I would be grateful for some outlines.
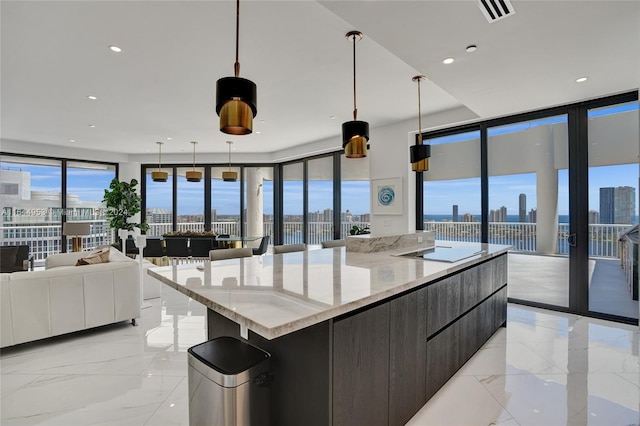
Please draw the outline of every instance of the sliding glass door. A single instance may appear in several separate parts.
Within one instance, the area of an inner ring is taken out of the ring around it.
[[[639,138],[638,101],[624,104],[590,109],[588,113],[589,189],[589,310],[593,312],[638,319],[638,277],[637,273],[638,237],[638,178]]]

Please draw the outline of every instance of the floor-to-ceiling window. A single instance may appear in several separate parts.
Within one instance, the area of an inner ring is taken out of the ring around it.
[[[296,162],[296,163],[286,164],[282,167],[282,173],[283,229],[283,244],[304,243],[304,162]]]
[[[638,95],[638,91],[557,107],[423,134],[423,139],[432,143],[431,169],[426,173],[422,198],[425,216],[436,214],[435,207],[453,204],[446,222],[460,221],[468,209],[453,201],[451,197],[480,201],[482,217],[479,231],[447,223],[440,225],[427,223],[424,229],[436,229],[437,238],[473,241],[476,234],[481,241],[512,245],[509,269],[509,297],[511,301],[636,323],[638,315],[637,289],[637,253],[638,167],[639,150]],[[438,138],[457,138],[474,127],[478,129],[480,153],[476,164],[465,162],[469,154],[479,152],[470,146],[456,150],[456,142],[445,148],[436,143]],[[464,179],[472,179],[476,171],[481,171],[475,194],[465,191]],[[433,181],[449,185],[447,194],[439,193]]]
[[[370,161],[368,157],[352,160],[348,159],[343,155],[340,156],[341,162],[341,183],[340,181],[341,195],[340,230],[340,238],[344,239],[349,235],[353,225],[363,229],[369,228],[370,220]]]
[[[177,198],[176,202],[177,206],[176,226],[178,231],[204,231],[205,226],[204,215],[204,178],[197,181],[188,181],[186,173],[190,171],[200,172],[202,177],[204,174],[204,169],[200,167],[177,167]]]
[[[553,116],[487,128],[489,192],[488,242],[510,245],[512,249],[509,258],[509,297],[564,307],[569,306],[569,253],[567,240],[569,230],[568,156],[567,114]],[[525,254],[537,254],[532,257]]]
[[[334,235],[334,225],[333,221],[334,213],[334,203],[333,182],[334,178],[333,165],[333,156],[327,156],[313,159],[307,161],[307,190],[309,194],[307,212],[307,240],[308,244],[319,245],[321,241],[332,240]]]
[[[274,240],[274,191],[273,170],[273,166],[252,166],[250,167],[244,167],[244,204],[245,208],[244,229],[244,235],[248,237],[254,237],[269,236],[271,245]],[[260,239],[247,243],[249,246],[256,247],[260,244]]]
[[[425,226],[424,230],[434,230],[438,239],[458,241],[480,241],[481,235],[481,194],[480,169],[480,132],[476,130],[425,139],[424,143],[431,144],[431,157],[429,161],[429,170],[424,172],[423,203]]]
[[[634,250],[637,233],[626,236],[638,222],[638,181],[639,135],[638,102],[630,102],[622,104],[588,109],[589,203],[589,311],[638,319],[637,280],[632,271]]]
[[[116,170],[115,165],[73,161],[67,161],[66,168],[66,222],[85,222],[90,224],[90,234],[82,237],[84,249],[93,248],[102,245],[111,243],[113,237],[106,216],[106,210],[101,207],[105,189],[108,189],[111,182],[116,176]],[[67,241],[67,251],[71,251],[72,246],[70,237]]]
[[[83,237],[83,244],[86,249],[111,242],[111,236],[102,202],[104,191],[116,174],[116,165],[96,162],[2,154],[0,161],[0,200],[3,212],[0,245],[30,245],[30,253],[38,265],[49,255],[68,250],[63,244],[62,225],[64,221],[79,222],[86,222],[90,224],[90,234]]]
[[[173,178],[173,168],[165,168],[160,171],[168,172],[168,179],[164,182],[157,182],[152,180],[152,171],[159,171],[155,168],[147,168],[145,175],[145,209],[146,223],[150,226],[146,234],[151,237],[159,237],[168,232],[173,231]]]
[[[240,223],[241,219],[241,208],[240,204],[241,198],[240,188],[241,176],[239,167],[211,167],[211,230],[218,234],[241,235]],[[237,179],[224,181],[223,172],[230,172],[236,172]]]
[[[61,252],[62,204],[62,161],[53,159],[45,159],[7,156],[3,155],[0,164],[1,192],[3,212],[2,235],[2,245],[19,245],[28,244],[36,260],[44,260],[48,254]]]

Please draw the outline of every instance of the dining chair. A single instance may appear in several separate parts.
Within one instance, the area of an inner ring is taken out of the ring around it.
[[[196,258],[210,258],[209,252],[213,249],[213,240],[210,238],[191,238],[190,241],[191,257]]]
[[[238,258],[252,257],[253,253],[252,249],[248,247],[243,248],[236,248],[222,249],[212,250],[209,252],[210,260],[220,260]]]
[[[176,261],[188,259],[190,255],[187,244],[188,242],[187,238],[165,238],[166,250],[166,256],[170,258],[170,260],[176,260]]]
[[[305,251],[307,248],[306,244],[302,243],[298,244],[280,245],[274,245],[273,248],[273,254],[287,253],[292,252],[296,252]]]
[[[322,248],[342,247],[346,246],[346,240],[342,240],[340,239],[338,240],[332,240],[322,241],[321,244]]]
[[[143,250],[143,256],[152,258],[155,257],[161,257],[165,256],[163,244],[163,240],[156,238],[148,238],[146,242],[146,246]]]
[[[255,248],[252,249],[253,253],[253,255],[262,255],[266,253],[268,245],[270,240],[270,236],[264,236],[261,240],[259,247]]]

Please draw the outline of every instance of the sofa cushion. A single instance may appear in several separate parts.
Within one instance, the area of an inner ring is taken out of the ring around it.
[[[75,266],[89,265],[94,264],[105,263],[109,263],[109,258],[110,248],[104,247],[91,251],[88,256],[78,259]]]

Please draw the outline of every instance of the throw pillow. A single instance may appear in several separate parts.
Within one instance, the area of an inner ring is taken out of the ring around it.
[[[109,261],[109,251],[110,251],[108,247],[102,247],[90,252],[88,256],[78,259],[75,266],[89,265],[93,264],[108,263]]]
[[[11,268],[15,265],[18,248],[17,246],[4,246],[0,248],[0,262],[3,270]]]

